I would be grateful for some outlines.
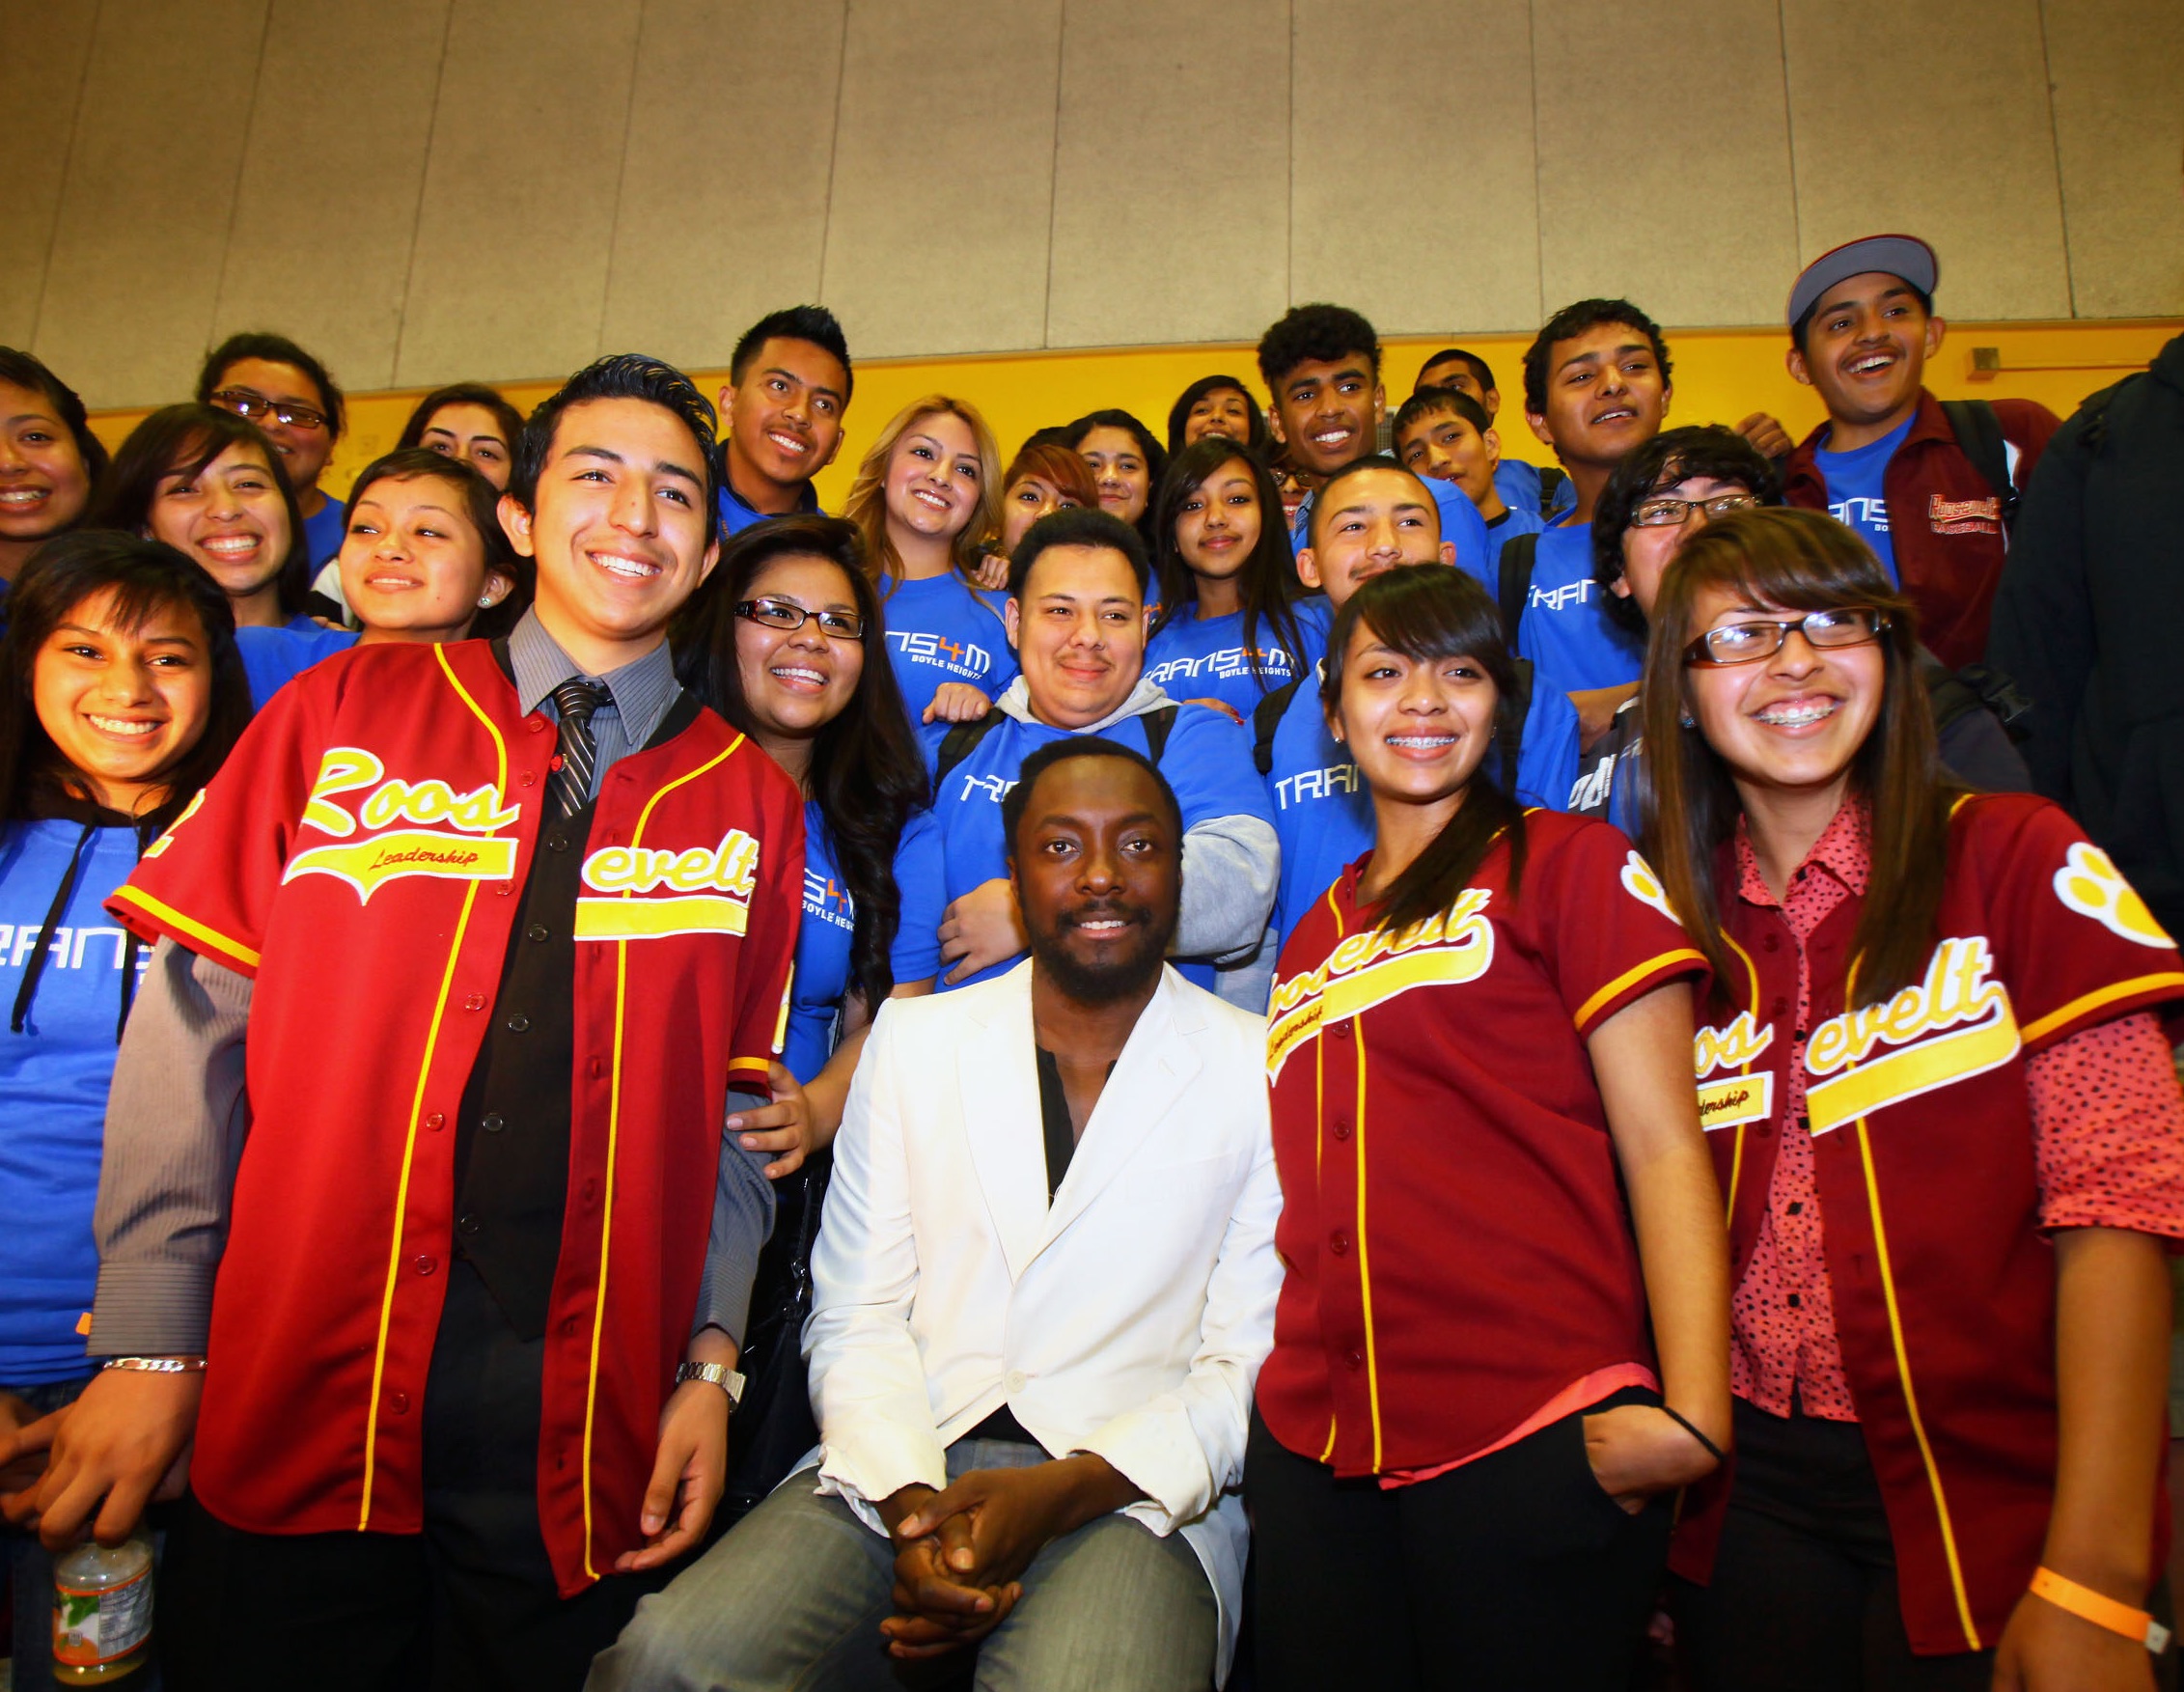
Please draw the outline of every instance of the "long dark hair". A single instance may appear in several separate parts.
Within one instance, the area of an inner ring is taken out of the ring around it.
[[[286,507],[290,525],[290,547],[276,577],[279,609],[285,619],[302,614],[313,570],[302,514],[278,451],[253,422],[207,403],[178,403],[153,412],[137,425],[121,447],[99,490],[94,520],[97,526],[138,534],[146,531],[160,483],[171,474],[196,476],[232,447],[246,447],[263,458]]]
[[[1884,688],[1879,717],[1851,762],[1850,786],[1866,799],[1872,818],[1871,874],[1853,939],[1854,1008],[1885,1002],[1924,971],[1943,890],[1950,808],[1966,790],[1942,771],[1928,696],[1920,679],[1912,611],[1863,541],[1845,526],[1819,513],[1783,507],[1735,513],[1710,522],[1681,547],[1664,580],[1652,618],[1642,706],[1646,780],[1641,787],[1642,837],[1668,899],[1714,968],[1716,985],[1737,978],[1723,932],[1723,893],[1716,880],[1720,849],[1733,833],[1743,807],[1728,766],[1696,726],[1684,727],[1686,649],[1703,633],[1694,611],[1708,589],[1731,590],[1752,601],[1799,612],[1867,605],[1883,612]]]
[[[1101,428],[1119,429],[1132,436],[1146,461],[1148,478],[1148,496],[1147,508],[1135,524],[1149,552],[1156,546],[1151,491],[1160,486],[1167,465],[1168,454],[1146,425],[1129,412],[1119,408],[1104,408],[1081,416],[1068,426],[1067,443],[1072,450],[1082,451],[1083,442],[1092,430]]]
[[[1238,445],[1249,447],[1263,455],[1269,434],[1263,411],[1244,380],[1228,374],[1218,374],[1200,378],[1185,388],[1172,406],[1168,421],[1168,453],[1178,457],[1185,449],[1184,434],[1192,408],[1199,401],[1215,392],[1233,391],[1241,395],[1247,406],[1247,438]]]
[[[1395,568],[1368,579],[1346,601],[1332,624],[1321,692],[1323,707],[1332,718],[1339,708],[1349,646],[1359,625],[1368,626],[1381,645],[1420,662],[1454,656],[1470,657],[1483,668],[1497,689],[1496,738],[1499,749],[1514,744],[1522,723],[1517,672],[1504,638],[1497,610],[1483,588],[1466,572],[1436,564]],[[1390,884],[1380,903],[1377,924],[1390,931],[1447,910],[1472,879],[1497,840],[1506,832],[1509,841],[1508,895],[1517,897],[1528,848],[1523,809],[1507,791],[1515,776],[1505,754],[1501,783],[1473,777],[1460,806],[1429,846]]]
[[[205,635],[211,666],[211,703],[203,735],[171,770],[165,800],[136,820],[141,841],[162,832],[216,772],[252,716],[249,686],[235,643],[232,606],[216,582],[185,555],[163,542],[109,531],[84,530],[54,538],[36,550],[16,578],[8,599],[9,621],[0,647],[0,820],[22,821],[67,791],[70,766],[37,715],[34,694],[35,661],[53,632],[86,598],[112,592],[111,623],[133,628],[157,610],[182,608],[197,620]]]
[[[1259,536],[1236,576],[1241,600],[1244,643],[1255,679],[1266,687],[1257,640],[1261,620],[1270,625],[1279,644],[1290,653],[1296,673],[1306,668],[1307,652],[1290,601],[1296,574],[1278,487],[1259,457],[1242,444],[1222,436],[1207,436],[1185,450],[1168,465],[1148,508],[1155,539],[1154,557],[1161,609],[1147,641],[1171,624],[1195,616],[1199,584],[1175,537],[1182,507],[1217,471],[1232,460],[1244,464],[1253,482],[1259,508]]]
[[[834,565],[843,572],[863,625],[861,676],[845,708],[814,736],[808,785],[853,906],[851,984],[873,1011],[895,988],[890,953],[900,923],[900,896],[894,879],[894,860],[906,820],[930,801],[926,769],[886,647],[880,606],[856,525],[843,518],[796,514],[753,524],[728,541],[715,570],[679,614],[671,638],[681,682],[738,730],[754,733],[742,687],[735,642],[736,610],[766,565],[787,557],[813,557]]]
[[[471,623],[471,638],[494,638],[511,632],[535,596],[536,569],[534,562],[515,552],[498,519],[499,491],[472,465],[424,447],[410,446],[385,454],[366,466],[352,485],[345,510],[345,534],[360,500],[375,483],[386,480],[404,482],[428,476],[453,485],[462,495],[464,514],[482,541],[487,572],[504,575],[511,584],[510,593],[494,606],[479,611]]]

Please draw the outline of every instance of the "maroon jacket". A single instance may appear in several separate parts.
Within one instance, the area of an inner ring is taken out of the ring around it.
[[[1921,641],[1952,670],[1983,659],[1992,604],[2007,549],[2000,500],[1959,445],[1938,399],[1922,388],[1918,411],[1908,433],[1886,467],[1884,485],[1894,553],[1902,588],[1917,609]],[[2022,490],[2060,420],[2034,401],[2001,399],[1992,402],[2004,438],[2018,450],[2014,485]],[[1783,467],[1783,494],[1788,505],[1827,511],[1827,486],[1814,458],[1831,427],[1823,423],[1799,444]]]

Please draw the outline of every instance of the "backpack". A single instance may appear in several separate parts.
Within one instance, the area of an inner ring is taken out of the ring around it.
[[[1550,517],[1554,514],[1555,505],[1562,485],[1567,480],[1566,473],[1558,467],[1544,466],[1538,470],[1540,491],[1539,498],[1539,514],[1543,517]]]
[[[990,707],[982,717],[954,725],[939,745],[932,786],[936,795],[954,768],[959,765],[994,728],[1007,718],[998,707]],[[1180,707],[1171,703],[1142,715],[1149,759],[1156,766],[1161,763],[1166,744]]]
[[[2006,534],[2014,523],[2020,497],[2010,476],[2008,445],[1992,403],[1983,400],[1942,401],[1941,404],[1959,448],[1981,476],[1998,500],[2000,518]]]

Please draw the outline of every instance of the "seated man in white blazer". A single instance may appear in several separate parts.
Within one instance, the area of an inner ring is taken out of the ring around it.
[[[1237,1492],[1254,1381],[1269,1346],[1281,1271],[1272,1243],[1280,1198],[1269,1143],[1262,1018],[1227,1005],[1163,964],[1177,917],[1182,828],[1176,799],[1149,762],[1117,743],[1073,735],[1032,754],[1004,812],[1031,958],[1009,973],[954,993],[883,1005],[850,1091],[813,1265],[816,1305],[803,1338],[822,1444],[806,1465],[638,1615],[593,1671],[592,1688],[895,1688],[975,1668],[980,1692],[1199,1692],[1227,1678],[1248,1534]]]

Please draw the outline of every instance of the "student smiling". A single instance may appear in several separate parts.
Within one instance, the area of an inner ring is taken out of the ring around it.
[[[724,533],[732,535],[764,517],[818,509],[811,479],[832,462],[840,447],[853,382],[846,339],[833,314],[821,306],[802,305],[770,313],[752,325],[738,341],[732,355],[730,380],[718,393],[723,429],[720,504]]]
[[[90,430],[82,401],[32,354],[0,346],[0,595],[41,542],[75,526],[86,515],[96,484],[108,466],[106,450]]]
[[[255,425],[222,408],[182,403],[154,411],[133,430],[117,454],[97,504],[97,524],[164,541],[196,561],[228,593],[238,627],[316,626],[304,611],[309,558],[299,508],[275,450]]]
[[[1279,495],[1265,467],[1229,437],[1216,434],[1189,447],[1168,467],[1154,510],[1157,587],[1162,607],[1147,641],[1146,677],[1175,697],[1216,704],[1246,719],[1265,694],[1303,674],[1324,649],[1324,607],[1313,601],[1292,606],[1292,558],[1279,521]]]
[[[1688,1502],[1678,1533],[1678,1640],[1695,1688],[1840,1692],[1879,1685],[2126,1688],[2151,1684],[2145,1640],[2169,1347],[2167,1243],[2184,1235],[2184,1108],[2157,1014],[2184,995],[2184,963],[2136,893],[2057,807],[2026,794],[1971,795],[1940,769],[1906,603],[1855,535],[1818,513],[1760,509],[1725,513],[1686,541],[1656,599],[1645,689],[1646,842],[1662,889],[1716,969],[1717,992],[1701,1009],[1697,1075],[1731,1228],[1736,1466]]]
[[[1000,462],[993,435],[976,408],[959,400],[932,394],[906,406],[882,430],[863,459],[843,512],[861,532],[867,564],[879,588],[891,657],[912,722],[972,720],[983,713],[1017,672],[996,607],[974,587],[985,541],[1002,527]]]
[[[195,399],[254,421],[271,443],[295,498],[302,524],[307,569],[333,557],[342,541],[342,506],[322,491],[318,484],[346,427],[345,396],[322,363],[288,337],[261,331],[233,335],[209,354],[201,370]]]

